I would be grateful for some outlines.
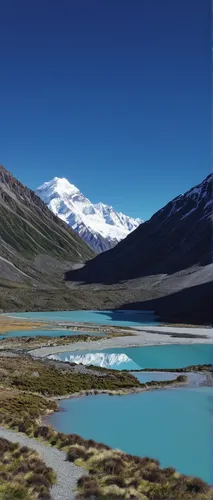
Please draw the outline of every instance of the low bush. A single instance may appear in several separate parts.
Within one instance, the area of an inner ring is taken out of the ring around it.
[[[49,426],[39,425],[35,418],[29,417],[36,400],[37,407],[42,414],[54,407],[53,402],[38,396],[20,394],[22,411],[19,415],[23,420],[23,428],[28,428],[30,420],[31,428],[31,435],[43,439],[51,444],[67,451],[67,460],[81,465],[88,471],[88,475],[79,480],[77,499],[116,500],[120,499],[155,500],[212,500],[212,491],[208,485],[199,479],[180,475],[172,468],[161,469],[158,460],[130,455],[111,449],[107,446],[92,440],[86,440],[75,434],[67,435],[56,431]],[[22,476],[28,475],[28,486],[35,484],[39,492],[38,498],[48,500],[48,482],[52,484],[54,479],[51,470],[45,468],[45,480],[41,480],[43,467],[35,455],[28,456],[28,448],[24,447],[20,449],[16,445],[12,445],[11,457],[17,461],[16,468],[16,473]],[[17,411],[21,407],[17,403],[18,394],[12,398],[10,393],[10,406]],[[0,448],[7,457],[9,444],[5,440],[0,440]],[[0,468],[1,481],[7,482],[8,476]],[[0,495],[0,499],[15,500],[20,497],[12,497],[8,499]],[[14,421],[8,415],[8,420],[10,424]],[[23,496],[21,500],[28,500],[27,496]],[[23,458],[21,463],[19,458],[20,453]],[[25,418],[28,423],[25,427]],[[25,495],[26,491],[22,490]]]
[[[213,370],[213,364],[201,364],[199,365],[191,365],[184,367],[180,368],[146,368],[134,370],[129,370],[129,372],[177,372],[181,373],[188,372],[210,371],[212,372]],[[126,370],[122,370],[123,372]]]
[[[0,499],[3,500],[50,500],[50,490],[56,479],[52,469],[48,468],[36,452],[25,447],[21,447],[17,444],[14,444],[0,437]]]
[[[169,384],[184,383],[187,379],[184,375],[180,375],[177,380],[142,384],[130,374],[103,370],[103,376],[96,375],[97,367],[89,373],[77,373],[73,370],[56,368],[39,361],[32,361],[24,356],[19,364],[19,372],[13,358],[8,368],[5,362],[0,363],[0,368],[4,368],[3,384],[9,389],[1,389],[0,423],[8,426],[45,441],[67,452],[67,460],[81,465],[88,471],[88,475],[81,479],[78,484],[78,500],[86,498],[101,500],[135,499],[140,500],[212,500],[212,492],[209,486],[199,479],[180,475],[172,468],[161,469],[158,461],[147,457],[141,458],[110,449],[110,447],[92,440],[85,440],[76,434],[68,435],[57,432],[49,426],[40,425],[39,418],[58,408],[57,403],[37,394],[32,394],[32,391],[47,395],[56,395],[93,389],[110,390],[118,390],[122,389],[164,387]],[[45,467],[45,476],[43,480],[42,465],[38,458],[35,454],[31,455],[27,447],[18,448],[16,444],[9,446],[5,439],[0,441],[2,469],[0,467],[0,478],[4,485],[3,490],[0,486],[0,500],[30,500],[26,486],[34,488],[38,499],[49,500],[49,486],[55,480],[51,470]],[[14,471],[21,478],[28,476],[24,486],[11,482],[11,473],[13,478]],[[15,464],[9,472],[10,460]],[[7,497],[7,491],[11,492],[11,497]],[[5,488],[5,484],[10,485],[9,490]],[[36,378],[33,373],[39,374]]]
[[[90,450],[90,455],[85,454],[89,443],[85,441],[85,446],[79,446],[77,454],[77,462],[81,458],[81,465],[85,466],[89,474],[81,478],[78,482],[78,500],[89,498],[96,500],[112,499],[159,500],[211,500],[213,491],[208,485],[198,478],[193,478],[178,474],[174,469],[170,467],[162,469],[158,461],[146,457],[142,458],[128,455],[117,450],[108,450],[96,447]],[[74,456],[72,448],[71,457],[73,462]],[[69,450],[66,458],[69,458]]]
[[[101,376],[101,372],[96,368],[96,372],[92,370],[85,373],[78,372],[66,366],[61,367],[62,363],[51,365],[47,362],[38,361],[26,356],[12,358],[9,366],[7,358],[0,358],[0,369],[4,370],[4,375],[2,381],[5,387],[11,387],[23,391],[27,391],[33,393],[39,393],[46,396],[59,396],[76,393],[83,391],[99,390],[104,391],[113,390],[117,391],[123,389],[132,389],[136,387],[140,387],[140,383],[132,374],[113,371],[109,370]],[[34,415],[39,414],[35,404]],[[16,369],[18,365],[19,370]]]

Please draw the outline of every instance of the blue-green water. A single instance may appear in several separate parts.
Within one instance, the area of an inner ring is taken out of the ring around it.
[[[213,388],[204,387],[193,389],[178,389],[153,391],[121,397],[117,396],[111,397],[107,395],[92,396],[60,401],[60,406],[63,411],[51,415],[47,420],[54,428],[65,433],[77,433],[87,439],[91,438],[97,441],[105,443],[114,448],[118,448],[132,454],[157,458],[163,467],[172,466],[182,473],[200,477],[209,483],[213,483],[211,452],[212,434]]]
[[[92,311],[81,310],[77,311],[65,311],[43,312],[38,312],[16,313],[7,314],[7,316],[21,318],[27,318],[41,320],[64,321],[93,323],[106,325],[117,326],[140,326],[146,325],[152,326],[158,324],[155,316],[153,312],[145,311]]]
[[[165,368],[180,368],[192,365],[203,364],[212,364],[213,360],[213,346],[210,344],[188,344],[179,345],[173,344],[171,345],[165,345],[141,347],[117,348],[94,351],[80,351],[60,353],[57,354],[58,359],[85,364],[92,364],[120,370],[134,370],[148,368],[164,369]]]
[[[100,337],[105,337],[106,335],[105,333],[95,332],[78,331],[64,330],[43,330],[35,329],[37,330],[32,329],[34,330],[20,330],[9,332],[5,335],[0,335],[0,340],[5,338],[22,337],[36,337],[40,336],[45,337],[58,337],[65,336],[82,335],[86,335]]]

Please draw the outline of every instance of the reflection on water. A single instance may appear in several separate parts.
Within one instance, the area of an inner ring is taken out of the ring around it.
[[[65,361],[80,363],[87,365],[91,364],[98,366],[106,367],[121,370],[134,370],[148,368],[154,368],[159,369],[168,368],[180,368],[192,365],[203,364],[212,364],[212,344],[193,344],[189,345],[185,344],[181,345],[173,345],[164,345],[144,347],[114,348],[101,350],[65,352],[58,353],[51,357]]]

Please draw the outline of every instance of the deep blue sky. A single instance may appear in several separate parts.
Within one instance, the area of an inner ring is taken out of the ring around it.
[[[77,186],[94,202],[103,201],[126,213],[146,219],[172,198],[201,181],[211,170],[211,0],[2,0],[0,4],[0,40],[1,44],[0,87],[0,162],[17,177],[32,189],[55,176],[66,177]]]

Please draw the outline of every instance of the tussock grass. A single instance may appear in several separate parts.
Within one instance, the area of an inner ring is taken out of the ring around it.
[[[50,363],[33,359],[27,356],[11,357],[9,363],[7,357],[0,358],[0,380],[2,385],[20,390],[52,397],[57,397],[75,394],[92,393],[96,394],[99,392],[108,392],[112,394],[125,394],[130,391],[136,391],[161,388],[186,382],[187,378],[182,375],[171,381],[153,381],[145,383],[140,383],[138,379],[130,373],[126,371],[122,372],[114,370],[103,370],[87,367],[85,371],[76,370],[76,365],[69,365],[58,362]]]
[[[16,443],[12,443],[3,438],[0,438],[0,500],[32,500],[36,499],[43,500],[47,500],[51,499],[50,492],[50,488],[55,482],[56,478],[54,473],[50,467],[49,469],[40,458],[39,454],[29,448],[20,446]]]
[[[40,425],[38,417],[50,411],[54,411],[57,407],[56,403],[41,396],[8,392],[4,390],[4,400],[2,405],[4,412],[0,411],[0,422],[6,424],[14,429],[24,432],[29,435],[67,452],[67,459],[82,467],[87,471],[88,475],[79,479],[77,499],[110,500],[132,499],[145,500],[212,500],[213,492],[208,485],[198,478],[193,478],[179,474],[172,468],[161,469],[158,461],[146,457],[142,458],[129,455],[117,450],[113,450],[107,445],[90,440],[86,440],[75,434],[68,435],[56,431],[50,426]],[[13,500],[12,496],[8,499],[0,496],[0,500]],[[22,496],[23,500],[31,500],[30,497]]]
[[[12,357],[8,363],[8,358],[4,357],[0,358],[0,369],[1,373],[0,378],[2,384],[6,387],[16,388],[23,391],[29,391],[35,393],[39,393],[48,396],[59,396],[97,389],[98,390],[110,390],[131,389],[135,387],[140,387],[140,382],[132,375],[128,373],[112,372],[109,370],[107,376],[98,376],[94,373],[78,373],[64,366],[64,368],[56,368],[56,362],[53,366],[41,361],[35,360],[26,356]]]
[[[115,500],[121,499],[156,500],[208,500],[212,499],[213,490],[199,478],[193,478],[179,474],[172,468],[161,469],[158,461],[147,458],[142,458],[131,456],[115,450],[102,450],[101,447],[93,450],[93,454],[87,452],[87,445],[85,442],[85,449],[79,448],[78,455],[82,450],[82,456],[73,462],[79,463],[86,468],[89,474],[79,479],[78,484],[78,492],[77,499],[80,500],[87,498],[102,500],[106,499]],[[73,457],[70,449],[68,455],[68,459]]]
[[[103,376],[97,376],[94,369],[84,374],[75,372],[72,367],[61,369],[44,362],[30,359],[26,356],[9,358],[0,358],[0,375],[4,388],[0,389],[0,423],[14,429],[36,438],[67,452],[67,460],[81,466],[87,471],[88,475],[79,480],[77,496],[78,500],[86,499],[101,500],[135,499],[142,500],[212,500],[213,492],[208,485],[198,478],[193,478],[179,474],[172,468],[161,469],[158,461],[146,457],[142,458],[129,455],[92,440],[86,440],[75,434],[67,435],[56,431],[49,426],[40,424],[40,417],[58,409],[57,402],[49,399],[49,395],[56,395],[74,392],[87,388],[88,390],[95,389],[119,390],[126,387],[126,389],[146,387],[154,388],[176,383],[178,381],[153,382],[141,385],[131,374],[110,370],[104,371]],[[25,473],[25,480],[21,487],[20,500],[32,500],[26,496],[26,489],[33,485],[36,479],[32,473],[27,477]],[[0,491],[0,500],[13,500],[14,496],[8,497],[2,496]],[[177,380],[181,383],[187,379],[184,375],[180,375]],[[13,455],[14,468],[19,458]],[[37,479],[37,482],[42,489],[41,481]],[[9,483],[6,475],[5,482]],[[26,465],[23,469],[26,473]],[[2,495],[5,495],[4,489]]]
[[[53,411],[57,411],[58,407],[57,402],[49,400],[42,397],[25,393],[19,393],[15,391],[0,389],[0,423],[18,431],[23,432],[29,435],[33,435],[36,423],[40,417],[44,416]]]

